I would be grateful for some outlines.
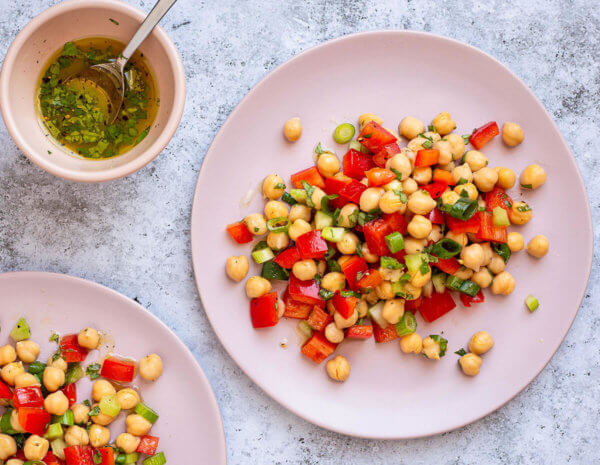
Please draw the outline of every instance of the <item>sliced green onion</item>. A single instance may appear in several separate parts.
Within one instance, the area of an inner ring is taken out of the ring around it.
[[[355,133],[355,128],[352,124],[348,123],[342,123],[336,127],[333,133],[333,138],[337,144],[344,144],[349,142],[353,137]]]
[[[501,207],[498,206],[493,209],[493,221],[494,225],[499,227],[502,226],[509,226],[510,222],[508,216],[507,211]]]
[[[72,411],[71,410],[67,410],[63,415],[58,416],[54,415],[52,418],[52,424],[64,425],[69,426],[73,426],[74,424],[74,415]]]
[[[125,459],[124,464],[136,464],[139,458],[139,453],[135,452],[133,452],[125,455]],[[166,463],[166,460],[163,462],[161,463]]]
[[[480,286],[474,282],[470,280],[465,280],[458,290],[463,293],[473,297],[480,291]]]
[[[35,375],[38,374],[42,374],[46,368],[46,364],[42,362],[36,361],[33,362],[28,365],[28,372]]]
[[[272,250],[271,249],[267,247],[268,248],[263,248],[259,250],[253,251],[251,254],[253,258],[257,264],[261,264],[268,261],[273,259],[274,258],[274,254]]]
[[[68,384],[74,383],[81,379],[84,375],[84,371],[79,363],[70,364],[65,376],[65,383]]]
[[[17,434],[18,432],[12,428],[11,421],[12,408],[3,413],[0,419],[0,432],[11,435]]]
[[[492,247],[495,252],[503,259],[505,263],[508,263],[509,259],[511,255],[511,251],[507,244],[503,243],[492,243]]]
[[[380,263],[381,267],[389,269],[394,269],[394,270],[403,268],[403,265],[395,258],[386,256],[382,256],[380,259]]]
[[[54,423],[49,425],[46,432],[44,436],[47,439],[51,441],[55,439],[62,438],[63,436],[63,432],[62,425],[59,423]]]
[[[429,337],[435,341],[438,345],[440,349],[439,356],[442,357],[445,355],[447,348],[447,343],[448,343],[447,339],[443,338],[442,336],[436,335],[429,335]]]
[[[279,217],[277,218],[272,218],[267,221],[267,229],[272,232],[278,233],[279,232],[287,232],[290,225],[290,220],[286,217]]]
[[[383,329],[387,327],[390,324],[383,317],[382,312],[384,303],[381,301],[370,308],[369,307],[368,313],[369,317],[379,326]]]
[[[51,442],[51,448],[54,455],[58,458],[62,460],[66,460],[65,459],[64,449],[68,446],[64,440],[65,439],[59,438],[52,441]]]
[[[415,332],[417,328],[417,322],[415,316],[410,312],[405,312],[396,325],[395,324],[397,334],[401,337]]]
[[[307,199],[307,194],[305,190],[303,189],[291,189],[290,192],[290,196],[298,203],[302,203],[302,204],[306,203]]]
[[[123,465],[125,462],[126,454],[122,453],[118,453],[115,457],[115,464],[118,465]]]
[[[163,452],[159,452],[159,453],[147,458],[143,460],[142,464],[145,465],[163,465],[167,463],[165,456]]]
[[[288,192],[284,192],[282,196],[282,201],[283,201],[289,205],[291,206],[297,203],[297,202]]]
[[[355,140],[351,141],[350,142],[348,147],[350,151],[351,148],[352,149],[360,152],[363,148],[362,144]]]
[[[308,182],[303,180],[301,183],[306,193],[306,202],[307,206],[311,207],[315,207],[315,206],[312,200],[312,196],[315,190],[315,187],[310,185]]]
[[[321,236],[324,240],[335,243],[340,242],[345,232],[345,229],[341,227],[325,227],[321,232]]]
[[[306,339],[308,339],[312,337],[313,331],[312,327],[304,320],[300,320],[297,327],[299,333]]]
[[[455,256],[461,252],[462,246],[454,240],[448,238],[444,238],[439,241],[434,245],[432,249],[432,253],[438,257],[444,259],[448,259]]]
[[[405,259],[405,263],[409,271],[414,272],[416,272],[420,267],[422,263],[422,259],[421,254],[409,254],[404,257]]]
[[[390,251],[393,253],[399,252],[399,251],[404,249],[405,246],[404,241],[402,234],[397,231],[385,236],[385,241]]]
[[[434,275],[433,275],[431,279],[434,287],[437,293],[443,293],[445,290],[446,285],[445,287],[446,274],[442,273],[438,273]]]
[[[464,280],[458,277],[452,275],[448,275],[448,276],[445,283],[446,287],[452,290],[458,291],[463,283],[464,283]]]
[[[332,216],[322,211],[317,211],[314,218],[315,224],[315,229],[319,230],[323,230],[324,228],[333,226],[334,221]]]
[[[272,260],[270,260],[263,263],[261,274],[262,278],[277,280],[284,280],[284,281],[289,279],[289,272],[278,264]]]
[[[11,338],[16,342],[22,341],[31,337],[31,332],[30,327],[27,322],[24,318],[20,318],[16,324],[13,328],[10,333]]]
[[[335,292],[322,288],[319,291],[319,296],[324,300],[329,300],[333,298]]]
[[[533,295],[531,294],[526,297],[525,302],[525,303],[528,308],[530,312],[534,312],[539,306],[539,302],[537,298]]]
[[[462,220],[468,220],[474,215],[478,208],[477,200],[473,200],[465,197],[461,197],[450,207],[449,214],[453,217]]]
[[[136,406],[134,411],[143,417],[151,423],[155,423],[159,416],[155,411],[148,406],[142,402],[139,402]]]
[[[111,417],[116,417],[121,410],[121,405],[116,395],[117,394],[107,394],[109,395],[104,395],[100,401],[99,406],[100,410],[102,414],[107,415]]]

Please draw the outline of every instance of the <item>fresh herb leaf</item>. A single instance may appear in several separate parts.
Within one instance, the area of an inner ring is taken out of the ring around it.
[[[95,364],[91,364],[86,367],[85,373],[91,380],[95,380],[99,378],[100,376],[101,365],[98,363],[93,363]]]
[[[426,140],[428,141],[423,142],[422,145],[425,149],[429,149],[432,148],[433,144],[434,143],[430,140]]]
[[[315,187],[310,185],[307,181],[303,180],[301,182],[303,187],[307,194],[307,198],[306,200],[307,206],[311,207],[315,206],[312,200],[312,196],[315,190]]]
[[[467,352],[466,352],[464,348],[462,348],[454,352],[456,354],[460,356],[462,356],[466,355]]]
[[[429,125],[428,127],[428,131],[430,132],[434,132],[435,130],[434,126],[433,125]]]
[[[334,292],[321,288],[319,291],[319,295],[322,299],[327,300],[329,300],[333,298],[334,294]]]
[[[362,244],[359,242],[358,241],[356,248],[356,253],[359,257],[363,257],[362,250]]]
[[[84,405],[88,407],[91,407],[91,404],[89,400],[87,399],[86,398],[83,402]]]
[[[530,206],[527,204],[523,204],[525,205],[518,206],[517,209],[520,212],[525,212],[530,211],[532,210]]]
[[[342,297],[355,297],[360,299],[362,296],[363,295],[359,293],[354,291],[348,290],[343,290],[339,292]]]
[[[469,144],[471,135],[462,135],[463,141],[465,145]]]
[[[100,412],[99,406],[96,406],[92,408],[89,413],[89,416],[97,416],[101,413]]]
[[[392,269],[402,269],[404,266],[395,258],[387,256],[383,256],[381,257],[380,258],[380,264],[383,268]]]
[[[458,182],[457,185],[462,185],[468,183],[468,180],[464,178],[461,177]]]
[[[274,186],[275,189],[280,189],[282,190],[286,188],[286,185],[283,183],[279,183]]]
[[[49,339],[49,342],[52,342],[59,343],[59,338],[60,338],[58,334],[54,332],[53,332]]]
[[[412,276],[408,273],[404,273],[399,280],[400,283],[404,283],[409,282],[412,278]]]
[[[401,172],[395,169],[390,167],[390,169],[396,176],[397,180],[401,181],[403,176]]]
[[[521,187],[528,189],[532,189],[532,184],[521,184]]]

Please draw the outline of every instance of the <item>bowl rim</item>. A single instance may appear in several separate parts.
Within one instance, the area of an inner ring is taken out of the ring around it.
[[[121,12],[142,22],[147,13],[119,0],[66,0],[45,10],[33,18],[15,37],[7,51],[0,74],[0,111],[7,129],[15,143],[24,155],[37,166],[54,175],[68,180],[88,183],[108,181],[124,177],[142,168],[160,154],[171,140],[181,121],[185,104],[185,73],[180,54],[175,45],[162,27],[158,25],[151,34],[164,46],[169,60],[168,63],[174,74],[174,99],[171,114],[158,137],[146,151],[123,165],[102,170],[85,172],[73,169],[67,169],[50,162],[43,157],[36,154],[27,141],[27,137],[17,129],[9,96],[9,77],[20,50],[29,38],[41,25],[62,14],[90,8],[106,8]]]

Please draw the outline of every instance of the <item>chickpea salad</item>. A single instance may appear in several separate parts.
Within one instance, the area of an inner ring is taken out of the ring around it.
[[[511,255],[525,249],[525,238],[509,228],[530,222],[534,210],[526,202],[513,200],[507,191],[515,186],[517,174],[508,167],[489,167],[489,159],[481,150],[499,135],[508,147],[517,147],[524,139],[524,131],[518,123],[505,122],[501,130],[494,120],[465,135],[455,134],[456,124],[448,112],[441,112],[428,125],[409,115],[398,124],[398,133],[383,126],[383,121],[374,114],[362,114],[358,119],[359,133],[351,122],[338,125],[332,133],[336,143],[349,145],[341,161],[335,153],[319,142],[314,151],[315,165],[291,175],[289,185],[279,174],[270,174],[262,181],[262,193],[267,200],[263,212],[250,214],[225,228],[236,243],[246,244],[258,239],[249,255],[263,268],[259,276],[250,276],[244,284],[250,303],[250,318],[253,328],[273,327],[283,318],[298,319],[298,331],[302,336],[301,354],[318,364],[329,358],[344,341],[374,339],[377,344],[398,340],[402,353],[419,354],[430,360],[440,360],[447,353],[448,341],[440,334],[419,335],[416,314],[420,314],[425,326],[456,308],[456,298],[467,308],[485,302],[484,289],[489,288],[493,294],[507,295],[515,291],[515,279],[507,269]],[[487,330],[474,333],[466,349],[456,350],[463,373],[472,377],[479,373],[483,355],[495,344]],[[533,163],[521,172],[519,184],[523,193],[541,187],[547,179],[543,167]],[[250,268],[247,256],[230,256],[226,262],[226,274],[237,283],[245,279]],[[326,361],[327,374],[334,380],[345,381],[350,375],[350,362],[340,354]],[[549,251],[549,241],[544,235],[535,235],[526,246],[528,253],[539,259]],[[282,132],[291,143],[301,138],[302,126],[299,117],[286,121]],[[532,313],[540,306],[536,296],[527,296],[524,303]],[[273,282],[288,282],[281,296],[271,287]]]
[[[109,355],[102,362],[83,365],[89,352],[99,348],[101,336],[97,329],[86,327],[77,334],[60,336],[53,332],[49,341],[57,344],[56,352],[44,362],[39,360],[40,346],[32,340],[30,327],[25,319],[20,318],[9,335],[16,345],[8,344],[0,347],[0,413],[0,465],[118,465],[127,464],[162,465],[167,463],[164,452],[157,452],[159,438],[149,434],[159,415],[153,408],[143,402],[139,390],[132,384],[137,372],[143,380],[154,381],[161,376],[163,368],[161,357],[153,353],[137,362]],[[86,376],[93,381],[91,399],[78,399],[77,382]],[[107,426],[117,419],[121,412],[126,412],[126,430],[113,439]]]

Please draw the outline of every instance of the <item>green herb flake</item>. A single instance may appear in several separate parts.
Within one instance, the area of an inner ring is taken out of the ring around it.
[[[532,189],[532,184],[521,184],[521,187],[527,189]]]
[[[92,408],[89,413],[89,416],[97,416],[101,413],[100,412],[99,406],[96,406]]]
[[[85,372],[86,376],[88,376],[91,380],[95,380],[99,378],[100,376],[101,365],[99,363],[95,363],[87,366]]]
[[[454,352],[456,354],[460,356],[463,356],[467,354],[467,353],[464,348],[462,348]]]
[[[49,339],[49,342],[52,342],[59,343],[60,336],[55,332],[53,332]]]
[[[119,22],[112,18],[109,18],[109,21],[116,25],[119,25]]]
[[[530,206],[526,204],[525,204],[521,206],[516,207],[519,212],[525,212],[530,211],[532,210]]]

